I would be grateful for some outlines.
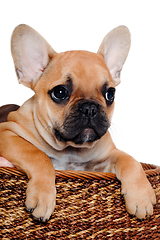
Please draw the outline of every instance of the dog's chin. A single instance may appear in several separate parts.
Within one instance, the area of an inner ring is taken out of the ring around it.
[[[96,133],[94,129],[90,128],[88,128],[84,129],[80,134],[77,134],[79,135],[75,137],[73,142],[76,144],[79,144],[88,143],[86,142],[91,143],[99,139],[100,138],[97,133]]]
[[[86,128],[84,129],[80,132],[80,133],[75,136],[71,138],[68,138],[63,135],[65,134],[62,134],[58,131],[56,129],[55,134],[56,138],[60,141],[68,142],[72,142],[77,145],[82,145],[84,143],[92,143],[101,138],[101,136],[99,136],[97,132],[92,128]]]

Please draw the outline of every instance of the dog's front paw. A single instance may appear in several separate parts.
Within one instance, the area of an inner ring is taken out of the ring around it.
[[[31,179],[28,184],[28,187],[26,193],[26,209],[31,212],[34,218],[40,221],[45,222],[49,219],[55,207],[56,199],[56,192],[55,183],[53,182],[49,182]]]
[[[145,179],[145,181],[137,183],[138,184],[122,184],[122,194],[124,195],[126,206],[126,208],[129,214],[134,215],[138,218],[140,219],[144,219],[147,216],[149,216],[153,214],[153,205],[157,204],[156,203],[156,198],[155,193],[153,189],[147,179]]]

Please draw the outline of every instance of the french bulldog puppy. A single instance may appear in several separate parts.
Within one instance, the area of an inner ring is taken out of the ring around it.
[[[82,51],[71,51],[59,53],[55,52],[45,39],[29,26],[25,25],[20,25],[14,30],[11,41],[11,50],[19,83],[31,88],[36,94],[24,103],[18,110],[10,113],[8,117],[8,121],[0,124],[0,156],[6,158],[19,169],[26,173],[29,179],[28,187],[26,193],[26,208],[31,211],[32,215],[37,219],[44,222],[49,219],[55,207],[56,198],[55,177],[55,169],[64,170],[76,170],[108,172],[115,173],[117,177],[121,182],[122,192],[124,196],[127,210],[130,214],[135,215],[141,219],[153,214],[153,206],[156,202],[155,194],[140,164],[132,157],[116,148],[110,136],[109,129],[114,108],[115,88],[120,82],[120,74],[130,48],[130,31],[124,26],[119,26],[106,35],[97,53]]]

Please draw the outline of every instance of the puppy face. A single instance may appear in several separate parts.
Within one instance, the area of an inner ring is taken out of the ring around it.
[[[19,25],[14,31],[12,36],[11,45],[12,54],[19,82],[35,91],[34,102],[34,120],[36,127],[41,127],[41,132],[47,132],[49,138],[54,137],[57,142],[73,146],[93,146],[96,141],[105,135],[110,125],[110,122],[114,107],[115,87],[120,81],[120,72],[127,56],[130,46],[130,35],[129,31],[126,27],[122,26],[116,28],[106,35],[100,46],[97,54],[85,51],[71,51],[57,54],[46,41],[43,37],[38,34],[35,30],[26,25]]]
[[[96,54],[83,51],[73,51],[71,52],[57,54],[44,74],[43,78],[36,84],[35,91],[37,100],[38,112],[43,120],[41,119],[45,125],[55,136],[60,141],[67,142],[71,142],[75,144],[91,143],[101,138],[107,131],[110,125],[110,120],[112,115],[114,104],[115,86],[111,76],[102,56],[100,54]],[[42,103],[46,106],[42,108]],[[46,116],[48,117],[46,122]]]

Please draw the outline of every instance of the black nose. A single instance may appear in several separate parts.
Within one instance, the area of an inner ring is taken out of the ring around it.
[[[86,102],[82,104],[80,108],[81,112],[87,117],[92,118],[97,114],[98,109],[95,103],[91,102]]]

